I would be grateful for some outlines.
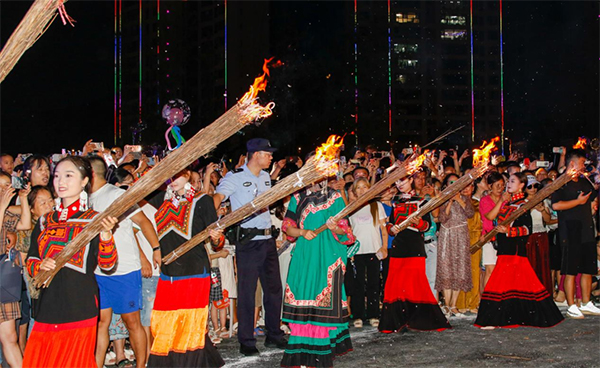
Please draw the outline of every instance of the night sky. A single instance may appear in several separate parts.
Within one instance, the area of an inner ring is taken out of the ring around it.
[[[77,21],[75,27],[63,26],[59,18],[22,58],[0,86],[1,151],[15,154],[19,152],[36,152],[48,154],[59,152],[61,148],[79,148],[89,138],[99,141],[112,142],[113,128],[113,100],[114,14],[112,1],[73,1],[66,3],[68,13]],[[597,137],[599,133],[599,116],[598,63],[599,57],[598,2],[504,1],[504,71],[506,136],[514,141],[528,140],[531,150],[550,151],[550,147],[560,144],[572,144],[578,135]],[[321,65],[334,64],[335,55],[329,52],[337,38],[323,36],[337,31],[327,29],[337,24],[330,21],[334,7],[324,1],[321,11],[312,11],[319,8],[319,2],[288,3],[298,16],[293,26],[302,28],[302,43],[291,39],[294,48],[287,51],[285,68],[301,73],[311,62]],[[0,3],[0,41],[4,44],[31,4],[27,1],[4,1]],[[287,139],[299,145],[311,145],[315,138],[308,132],[296,132]],[[289,121],[293,112],[285,103],[286,94],[282,93],[277,109],[278,119]],[[316,81],[315,89],[326,90],[328,95],[336,94],[335,81]],[[272,81],[274,87],[287,85],[286,76],[292,73],[281,70],[273,75],[282,80]],[[333,120],[325,123],[337,134],[349,133]],[[326,107],[328,116],[335,116],[335,106]],[[312,98],[305,94],[295,94],[293,98]],[[269,129],[267,119],[259,129]],[[270,97],[277,101],[277,93],[271,93]],[[285,7],[287,2],[279,2],[278,6]]]

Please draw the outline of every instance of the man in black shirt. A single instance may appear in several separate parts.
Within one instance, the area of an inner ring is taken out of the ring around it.
[[[600,315],[600,310],[590,301],[591,285],[591,277],[597,273],[597,251],[595,241],[593,220],[591,210],[591,202],[598,196],[598,192],[593,187],[590,182],[578,176],[553,194],[552,199],[552,208],[558,212],[558,228],[559,240],[562,250],[562,259],[561,272],[565,277],[564,288],[569,307],[567,313],[568,318],[583,319],[585,314],[594,315]],[[566,176],[572,170],[582,170],[585,165],[585,152],[581,150],[573,150],[567,156],[567,165]],[[578,273],[582,274],[581,282],[582,304],[579,309],[574,302],[575,278]]]

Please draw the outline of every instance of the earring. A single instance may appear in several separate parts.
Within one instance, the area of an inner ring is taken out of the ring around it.
[[[80,194],[80,198],[79,211],[83,212],[87,211],[88,207],[88,195],[86,191],[84,190],[82,190]]]
[[[195,191],[196,192],[193,186],[189,182],[184,185],[185,193],[185,198],[189,201],[187,202],[192,202],[193,199],[195,195]]]

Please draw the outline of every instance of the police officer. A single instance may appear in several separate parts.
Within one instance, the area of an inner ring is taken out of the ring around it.
[[[280,318],[282,298],[282,288],[279,272],[279,264],[275,240],[270,233],[272,224],[268,208],[263,208],[242,222],[237,232],[236,251],[238,279],[238,340],[240,344],[240,353],[249,356],[259,354],[254,335],[254,313],[257,282],[259,278],[263,289],[263,300],[267,333],[265,346],[285,349],[287,342],[280,328]],[[240,168],[228,173],[218,186],[214,195],[215,207],[218,208],[223,200],[230,199],[232,211],[244,205],[271,188],[271,177],[264,169],[269,169],[272,159],[272,154],[275,150],[267,139],[257,138],[247,141],[247,163]]]

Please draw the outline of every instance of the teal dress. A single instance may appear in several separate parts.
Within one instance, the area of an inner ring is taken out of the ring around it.
[[[346,219],[339,221],[338,226],[344,230],[344,234],[338,235],[327,229],[309,241],[302,237],[288,239],[297,242],[291,260],[286,284],[282,320],[289,323],[291,334],[281,365],[285,367],[332,367],[335,357],[350,352],[352,348],[348,327],[348,306],[343,283],[347,257],[347,246],[353,244],[355,239]],[[327,219],[341,211],[346,206],[339,192],[330,190],[313,193],[305,191],[292,196],[282,227],[283,232],[290,226],[300,229],[314,230],[326,223]]]

